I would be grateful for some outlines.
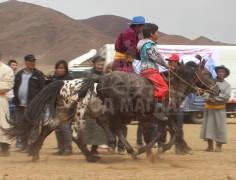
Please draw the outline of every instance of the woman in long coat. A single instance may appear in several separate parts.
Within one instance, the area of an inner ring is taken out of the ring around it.
[[[97,150],[99,145],[103,145],[107,144],[108,140],[102,127],[97,124],[96,119],[90,118],[92,117],[87,117],[86,120],[86,125],[84,129],[83,138],[83,143],[87,145],[92,145],[91,148],[91,152],[94,154],[98,154],[98,152]],[[93,68],[90,69],[84,72],[83,77],[89,77],[95,75],[101,76],[104,75],[103,69],[104,67],[105,60],[104,58],[100,56],[97,56],[92,59],[93,64]]]
[[[204,118],[201,131],[201,138],[208,142],[208,146],[206,150],[207,151],[213,151],[214,149],[213,145],[213,141],[216,141],[216,147],[215,151],[220,152],[222,151],[222,144],[226,144],[227,142],[226,112],[225,107],[226,107],[226,103],[230,97],[231,90],[231,86],[228,82],[223,79],[227,77],[228,77],[230,73],[229,69],[228,69],[222,65],[222,66],[215,67],[215,70],[217,75],[216,80],[219,87],[221,91],[219,95],[217,96],[212,96],[207,93],[204,94],[202,98],[206,101],[205,105]]]
[[[0,156],[9,156],[10,139],[6,136],[1,128],[8,129],[6,128],[10,128],[10,126],[6,118],[7,116],[9,119],[9,111],[8,100],[6,96],[6,93],[11,90],[12,86],[13,88],[14,78],[14,74],[11,68],[9,67],[1,61],[1,56],[0,58],[0,128],[0,146],[1,150],[0,152]]]

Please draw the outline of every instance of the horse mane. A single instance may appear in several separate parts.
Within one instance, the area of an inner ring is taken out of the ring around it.
[[[94,83],[98,82],[100,76],[96,74],[91,74],[90,77],[86,78],[86,76],[82,81],[81,85],[78,90],[78,97],[80,98],[84,98],[88,92],[89,90],[93,90],[94,88]]]
[[[198,66],[195,62],[191,61],[188,62],[183,65],[181,65],[176,68],[176,73],[179,75],[177,76],[184,77],[185,80],[189,82],[191,82],[192,81],[194,76],[195,76],[195,70],[197,70]]]

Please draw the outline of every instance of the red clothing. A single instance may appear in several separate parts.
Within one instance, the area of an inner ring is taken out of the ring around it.
[[[139,40],[138,36],[138,32],[134,29],[133,28],[129,28],[129,29],[122,31],[117,40],[116,41],[115,46],[115,50],[118,52],[129,55],[134,58],[139,59],[140,59],[140,54],[137,48],[137,45]]]
[[[144,70],[140,73],[146,78],[152,82],[155,87],[154,97],[158,99],[159,100],[164,100],[168,91],[168,86],[161,75],[159,73],[157,69],[146,69],[148,70]]]

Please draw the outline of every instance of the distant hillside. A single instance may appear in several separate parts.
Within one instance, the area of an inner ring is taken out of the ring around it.
[[[0,25],[1,29],[0,34],[0,52],[5,59],[12,59],[23,60],[24,55],[34,53],[39,60],[38,63],[42,65],[53,65],[57,61],[63,59],[68,61],[85,53],[93,48],[98,49],[101,45],[114,43],[117,37],[123,29],[128,28],[128,23],[130,20],[125,18],[111,15],[98,16],[83,20],[75,20],[61,13],[51,9],[32,4],[15,1],[8,1],[0,4]],[[159,44],[178,44],[207,45],[230,45],[213,41],[204,37],[200,37],[193,40],[177,35],[169,35],[160,31]]]
[[[89,51],[90,49],[99,47],[108,42],[113,43],[116,39],[80,21],[77,21],[51,9],[42,7],[36,5],[14,1],[9,1],[0,4],[0,24],[2,28],[0,34],[0,51],[5,58],[11,58],[22,59],[26,54],[33,53],[45,64],[52,64],[61,59],[70,60],[83,54]]]

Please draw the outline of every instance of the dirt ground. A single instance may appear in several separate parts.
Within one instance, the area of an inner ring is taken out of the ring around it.
[[[176,155],[173,147],[171,150],[160,155],[156,155],[157,149],[153,148],[154,155],[151,161],[147,159],[145,154],[140,156],[138,160],[134,160],[128,155],[109,155],[106,150],[100,149],[99,150],[101,158],[100,162],[94,163],[88,163],[75,145],[73,148],[74,154],[68,157],[51,155],[56,151],[56,143],[54,134],[50,135],[46,140],[40,154],[40,162],[36,163],[32,163],[30,158],[24,153],[17,152],[14,146],[14,141],[12,144],[10,157],[0,157],[0,179],[15,180],[76,180],[83,179],[87,180],[100,179],[124,180],[122,179],[149,180],[156,179],[160,180],[193,179],[217,179],[221,180],[226,179],[236,179],[236,118],[231,118],[228,122],[228,144],[223,146],[223,152],[219,153],[213,152],[205,152],[206,144],[199,137],[201,125],[187,124],[184,125],[185,139],[193,150],[194,155]],[[128,139],[131,144],[135,146],[136,134],[137,125],[128,125]]]

